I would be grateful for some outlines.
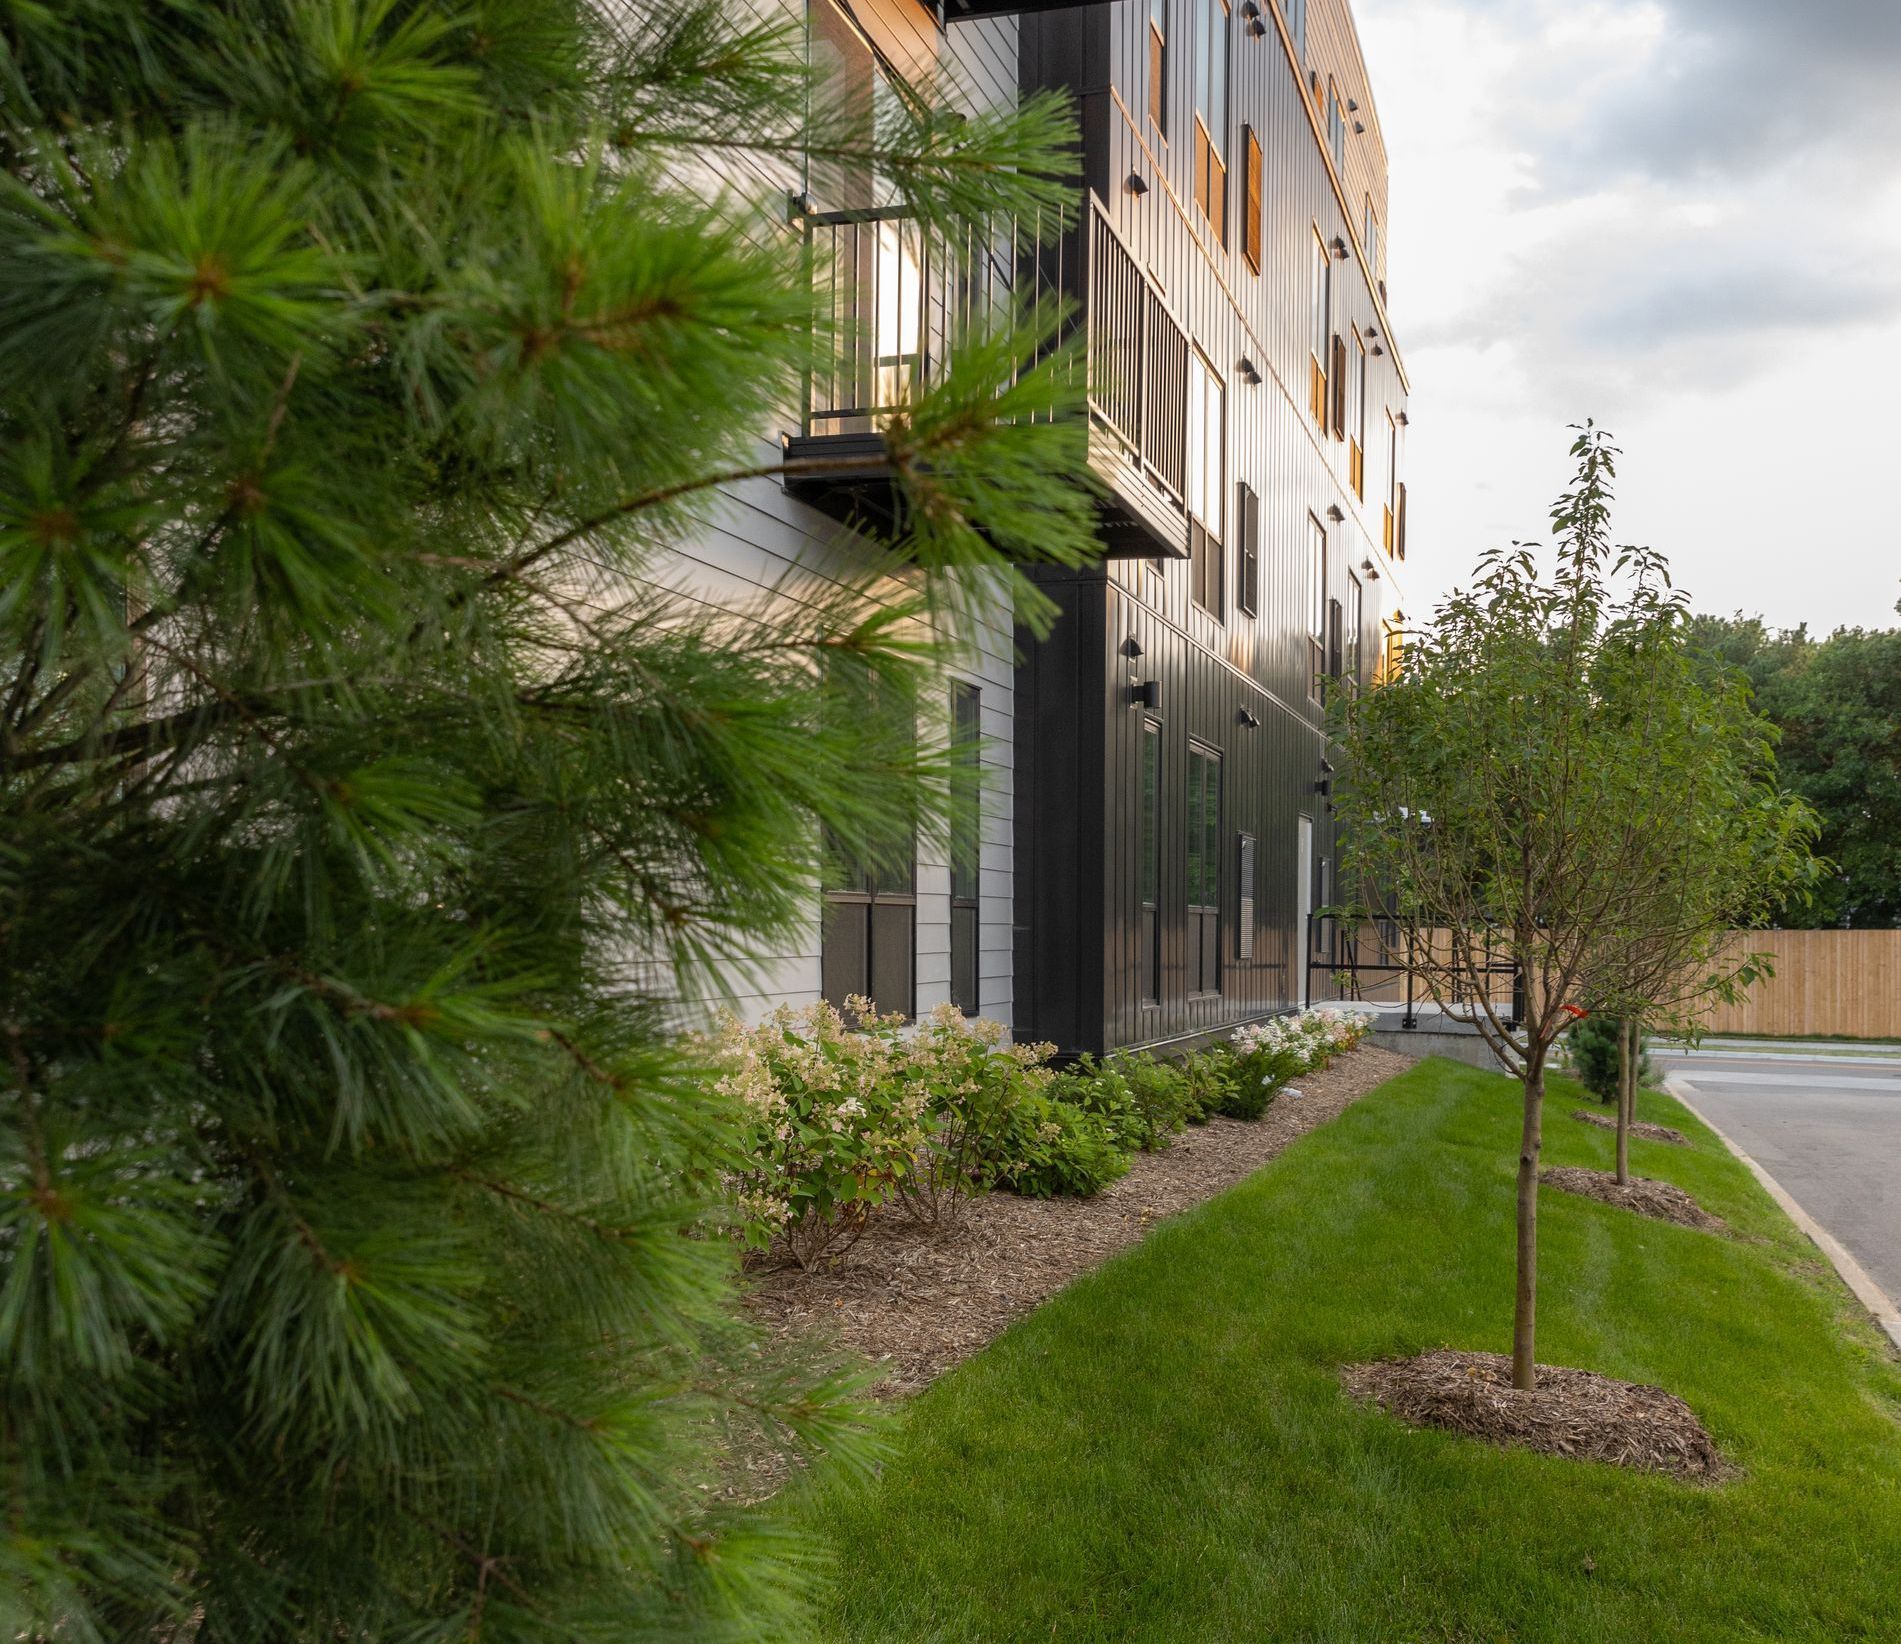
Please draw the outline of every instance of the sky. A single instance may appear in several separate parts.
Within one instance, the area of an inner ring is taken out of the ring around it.
[[[1390,163],[1388,311],[1411,386],[1407,457],[1409,617],[1422,618],[1488,546],[1547,537],[1549,505],[1569,477],[1567,425],[1594,418],[1621,446],[1615,537],[1660,547],[1699,611],[1760,613],[1772,626],[1901,626],[1901,125],[1901,0],[1353,0]]]

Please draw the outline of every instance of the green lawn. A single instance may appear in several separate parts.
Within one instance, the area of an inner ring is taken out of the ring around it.
[[[1901,1639],[1901,1378],[1831,1272],[1713,1137],[1666,1095],[1644,1092],[1640,1116],[1684,1128],[1695,1150],[1634,1141],[1634,1169],[1680,1183],[1744,1234],[1734,1240],[1678,1229],[1556,1192],[1543,1195],[1540,1359],[1662,1385],[1689,1400],[1744,1475],[1713,1490],[1416,1431],[1346,1403],[1334,1379],[1338,1363],[1447,1345],[1508,1351],[1515,1087],[1499,1077],[1432,1060],[1394,1081],[1253,1177],[1073,1286],[908,1408],[899,1452],[876,1485],[835,1486],[801,1504],[839,1554],[829,1634],[839,1640],[1570,1640]],[[1559,1080],[1547,1107],[1548,1161],[1608,1165],[1614,1137],[1568,1118],[1580,1092]]]

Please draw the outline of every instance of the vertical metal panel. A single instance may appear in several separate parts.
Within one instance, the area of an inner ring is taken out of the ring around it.
[[[1039,984],[1064,990],[1064,1011],[1031,1013],[1028,1030],[1072,1050],[1161,1043],[1213,1032],[1298,1001],[1304,934],[1297,929],[1300,817],[1312,819],[1316,862],[1335,858],[1331,808],[1315,787],[1326,748],[1320,707],[1310,699],[1305,590],[1309,517],[1340,517],[1328,534],[1328,585],[1344,589],[1346,572],[1371,560],[1382,575],[1366,581],[1361,653],[1397,600],[1395,565],[1380,543],[1386,454],[1368,452],[1364,503],[1350,484],[1349,443],[1316,424],[1306,404],[1308,251],[1315,231],[1349,251],[1334,263],[1334,331],[1369,338],[1368,419],[1404,408],[1404,386],[1381,306],[1359,256],[1354,201],[1373,192],[1384,220],[1384,159],[1374,122],[1348,137],[1343,207],[1276,20],[1255,36],[1236,7],[1232,25],[1231,154],[1243,124],[1261,140],[1261,272],[1251,271],[1236,233],[1224,247],[1195,206],[1187,124],[1190,8],[1171,6],[1167,141],[1148,123],[1147,5],[1119,1],[1022,19],[1025,84],[1068,86],[1084,108],[1084,169],[1101,212],[1226,386],[1228,496],[1245,484],[1258,498],[1258,613],[1209,614],[1192,601],[1189,564],[1116,561],[1099,573],[1052,575],[1073,632],[1025,655],[1018,699],[1040,698],[1025,757],[1047,762],[1018,836],[1037,867],[1078,899],[1053,926],[1038,923],[1050,895],[1026,904],[1019,950],[1035,954]],[[1239,834],[1253,836],[1256,882],[1252,954],[1243,953],[1235,918],[1221,923],[1221,993],[1190,999],[1185,837],[1188,744],[1193,738],[1223,752],[1222,909],[1239,911]],[[1135,675],[1159,685],[1162,752],[1158,999],[1144,1003],[1142,949],[1147,927],[1138,891],[1143,710],[1128,690]],[[1344,0],[1310,0],[1307,59],[1371,114],[1371,101]],[[1080,989],[1100,985],[1094,1008],[1077,995],[1083,929],[1093,926],[1101,970],[1080,969]],[[1094,777],[1076,750],[1093,716],[1101,759]],[[1235,509],[1219,552],[1237,557],[1244,509]],[[1104,666],[1090,673],[1070,647],[1094,647]],[[1091,864],[1080,853],[1092,834],[1100,852]]]

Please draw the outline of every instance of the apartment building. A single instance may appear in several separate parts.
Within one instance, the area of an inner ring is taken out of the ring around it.
[[[870,992],[885,1009],[923,1010],[945,998],[1072,1052],[1191,1043],[1324,992],[1335,853],[1326,703],[1376,685],[1396,654],[1406,545],[1404,465],[1407,383],[1385,308],[1386,161],[1347,0],[1125,0],[1082,6],[1019,0],[804,0],[814,60],[871,99],[895,76],[924,75],[979,103],[1062,86],[1081,112],[1083,177],[1073,227],[1060,244],[1025,254],[1007,233],[950,257],[879,195],[875,178],[803,173],[792,188],[794,229],[812,239],[841,340],[781,443],[864,461],[808,488],[762,485],[728,498],[696,564],[708,586],[766,585],[864,562],[848,520],[880,505],[879,414],[927,375],[962,309],[1029,280],[1072,299],[1089,366],[1089,463],[1104,484],[1099,565],[1033,573],[1060,613],[1053,632],[1037,641],[994,606],[978,621],[973,664],[945,682],[945,722],[983,729],[986,800],[982,839],[826,896],[805,951],[772,957],[748,1003]]]

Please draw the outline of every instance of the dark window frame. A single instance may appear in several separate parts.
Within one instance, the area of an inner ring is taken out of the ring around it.
[[[1220,749],[1196,739],[1190,742],[1184,802],[1184,848],[1186,917],[1185,990],[1189,998],[1217,997],[1221,992],[1221,952],[1223,756]],[[1212,780],[1212,797],[1207,789]]]
[[[1161,894],[1163,879],[1161,810],[1164,781],[1164,748],[1162,720],[1144,715],[1140,734],[1136,900],[1137,914],[1137,970],[1139,998],[1145,1007],[1160,1004],[1161,962]]]
[[[1325,670],[1325,635],[1327,611],[1327,571],[1330,554],[1330,545],[1326,528],[1316,515],[1309,513],[1309,524],[1305,600],[1307,608],[1307,694],[1310,700],[1318,701],[1322,699]]]
[[[1236,485],[1237,567],[1236,607],[1251,618],[1259,615],[1260,520],[1260,500],[1258,494],[1243,480]]]
[[[953,809],[950,832],[950,1002],[967,1016],[977,1016],[981,1007],[981,862],[982,840],[981,785],[981,688],[966,681],[952,681],[949,689],[953,756],[971,790]]]
[[[1189,588],[1192,603],[1220,623],[1226,621],[1226,542],[1231,530],[1226,515],[1226,388],[1224,380],[1197,349],[1190,354],[1189,393],[1199,398],[1199,407],[1190,406],[1190,428],[1200,427],[1200,442],[1186,453],[1190,469],[1190,495],[1186,505],[1189,518]],[[1208,414],[1211,402],[1217,414],[1212,420]]]

